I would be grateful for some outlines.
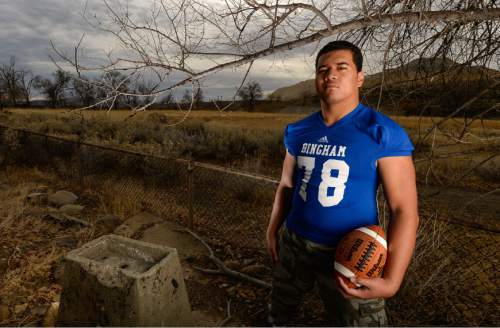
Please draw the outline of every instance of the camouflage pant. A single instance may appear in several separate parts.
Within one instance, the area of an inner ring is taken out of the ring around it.
[[[270,314],[270,321],[276,325],[282,325],[289,324],[305,293],[313,289],[315,283],[318,284],[319,293],[325,307],[328,323],[335,326],[386,326],[387,322],[384,299],[360,299],[354,298],[346,299],[336,288],[333,276],[334,254],[334,249],[310,242],[298,236],[287,229],[283,229],[278,245],[279,261],[274,268],[273,277],[273,284]]]

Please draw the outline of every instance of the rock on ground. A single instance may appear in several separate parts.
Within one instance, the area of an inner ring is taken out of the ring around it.
[[[74,193],[68,191],[62,190],[60,190],[56,192],[50,195],[49,194],[48,200],[49,202],[59,206],[61,206],[75,203],[78,198]]]

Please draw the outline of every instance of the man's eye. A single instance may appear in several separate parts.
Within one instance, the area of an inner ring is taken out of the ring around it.
[[[339,71],[340,70],[348,69],[346,67],[339,67]]]

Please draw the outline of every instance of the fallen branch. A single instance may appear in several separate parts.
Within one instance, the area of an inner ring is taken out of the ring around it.
[[[216,326],[221,327],[225,325],[225,324],[231,320],[232,316],[230,310],[231,299],[228,299],[227,304],[227,314],[226,318],[225,318]]]
[[[85,227],[91,227],[91,224],[88,222],[77,218],[68,214],[57,211],[49,211],[49,213],[44,217],[49,217],[63,223],[67,223],[67,222],[80,224]]]
[[[248,281],[257,285],[264,288],[271,288],[271,284],[268,283],[261,280],[228,268],[220,259],[216,257],[213,251],[209,245],[200,237],[197,234],[186,228],[184,229],[176,229],[176,231],[187,232],[191,234],[195,238],[202,243],[204,247],[208,250],[209,254],[209,258],[216,264],[219,270],[214,270],[198,268],[194,268],[200,271],[211,274],[222,274],[239,279]]]
[[[191,266],[196,270],[204,273],[211,274],[224,274],[224,272],[220,270],[207,269],[196,266]]]

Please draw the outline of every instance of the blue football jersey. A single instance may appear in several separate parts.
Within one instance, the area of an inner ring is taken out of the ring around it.
[[[376,164],[377,159],[388,156],[410,156],[414,148],[407,134],[399,125],[388,117],[360,103],[354,110],[329,127],[324,123],[321,110],[299,121],[288,125],[285,130],[284,141],[287,151],[296,158],[296,166],[294,174],[294,188],[292,206],[286,221],[286,227],[306,239],[334,247],[347,232],[362,226],[378,224],[378,217],[376,193],[379,182]]]

